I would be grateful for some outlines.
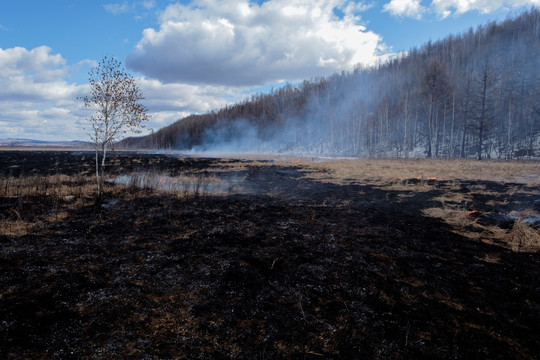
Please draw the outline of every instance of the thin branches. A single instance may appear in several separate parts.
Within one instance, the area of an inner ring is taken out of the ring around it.
[[[96,151],[96,177],[98,193],[98,198],[101,198],[101,194],[104,175],[104,169],[106,162],[107,151],[111,149],[115,142],[121,139],[127,132],[140,133],[145,121],[149,121],[148,109],[141,102],[144,98],[133,76],[129,74],[124,70],[120,61],[113,58],[104,57],[97,67],[92,68],[89,73],[90,95],[80,98],[88,108],[94,110],[94,114],[88,118],[92,128],[88,135],[93,143]]]

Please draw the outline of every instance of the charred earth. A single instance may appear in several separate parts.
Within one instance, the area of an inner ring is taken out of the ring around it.
[[[526,184],[466,181],[425,181],[423,191],[415,191],[415,180],[407,182],[410,189],[353,179],[341,185],[309,177],[310,168],[293,162],[175,157],[166,155],[114,153],[108,172],[110,177],[147,170],[175,176],[189,174],[235,184],[219,193],[202,189],[174,192],[108,183],[104,203],[96,203],[92,194],[92,153],[4,151],[0,153],[2,184],[0,208],[0,356],[4,359],[132,358],[137,359],[311,359],[435,359],[465,358],[486,359],[535,359],[540,353],[540,256],[535,248],[512,248],[501,234],[511,233],[517,222],[503,222],[495,210],[520,204],[535,209],[538,194]],[[425,208],[443,208],[439,199],[450,193],[467,197],[467,201],[444,205],[463,209],[465,224],[458,228],[441,218],[426,215]]]

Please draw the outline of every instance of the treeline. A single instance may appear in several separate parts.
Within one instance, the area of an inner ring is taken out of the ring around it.
[[[417,156],[438,157],[515,158],[540,156],[540,10],[532,9],[517,17],[498,23],[494,22],[422,47],[376,67],[361,68],[324,78],[312,79],[297,86],[286,86],[267,95],[257,95],[236,105],[202,115],[193,115],[178,121],[146,137],[126,139],[125,144],[129,146],[152,148],[209,150],[222,149],[225,145],[245,151],[280,152],[333,155],[351,155],[377,157],[404,157]]]

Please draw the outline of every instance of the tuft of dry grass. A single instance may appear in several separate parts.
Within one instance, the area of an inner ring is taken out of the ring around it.
[[[505,235],[503,239],[511,246],[512,250],[517,251],[540,250],[540,229],[536,229],[523,222],[521,218],[520,220],[516,220],[511,230]]]
[[[428,208],[422,211],[425,216],[443,219],[446,223],[450,225],[459,232],[463,232],[466,227],[471,225],[475,223],[474,218],[470,217],[470,212],[464,209],[459,209],[451,208],[443,206],[444,207],[440,207]]]
[[[0,228],[2,228],[0,235],[9,236],[20,236],[25,235],[29,233],[30,223],[21,219],[18,213],[15,219],[8,218],[4,218],[0,219]]]
[[[399,180],[392,182],[387,183],[383,183],[380,187],[388,190],[396,191],[415,192],[427,192],[433,190],[435,187],[433,181],[429,180],[429,181],[422,179],[415,181],[411,181],[409,178],[404,180]]]

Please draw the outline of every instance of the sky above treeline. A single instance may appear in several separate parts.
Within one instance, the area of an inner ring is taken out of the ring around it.
[[[242,100],[256,93],[265,93],[284,85],[353,69],[359,64],[370,66],[415,47],[420,47],[429,40],[437,41],[451,34],[459,34],[493,20],[501,21],[540,4],[540,0],[385,0],[378,1],[318,0],[282,0],[250,1],[246,0],[136,1],[21,0],[0,2],[0,139],[21,138],[52,141],[87,140],[87,119],[91,114],[77,98],[88,94],[88,71],[105,56],[118,58],[137,79],[151,116],[148,127],[156,130],[192,113],[204,113]]]

